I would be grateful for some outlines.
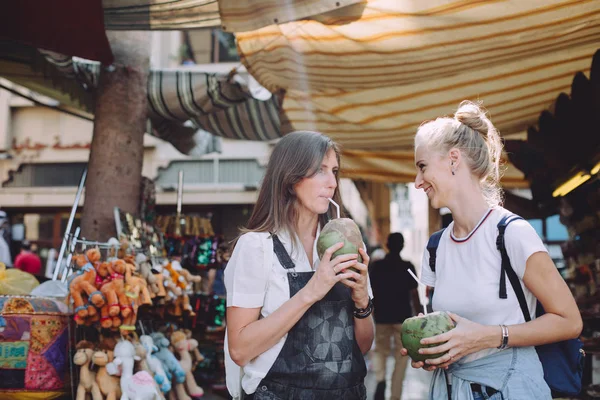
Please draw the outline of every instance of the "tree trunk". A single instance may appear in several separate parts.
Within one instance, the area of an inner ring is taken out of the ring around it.
[[[138,214],[143,160],[143,138],[146,126],[147,114],[147,82],[149,70],[150,50],[150,32],[108,32],[108,36],[115,58],[115,64],[109,68],[103,67],[100,74],[95,110],[95,119],[85,194],[85,201],[82,220],[82,235],[89,240],[105,241],[116,233],[113,209],[117,207],[133,214]]]

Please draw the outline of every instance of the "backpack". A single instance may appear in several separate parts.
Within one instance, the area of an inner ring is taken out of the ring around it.
[[[564,341],[535,347],[544,371],[544,379],[551,389],[553,398],[579,394],[582,387],[582,379],[585,357],[585,353],[583,349],[583,343],[578,339],[572,339]],[[499,299],[507,299],[506,286],[506,277],[507,275],[515,293],[526,322],[531,320],[530,314],[522,287],[518,276],[512,267],[505,247],[504,234],[507,226],[512,222],[523,218],[514,214],[510,214],[503,217],[498,224],[498,234],[496,242],[496,246],[500,253],[502,261],[500,281]],[[435,274],[436,254],[444,228],[431,236],[426,247],[429,253],[429,266]],[[538,317],[544,314],[543,306],[538,301],[535,315]]]

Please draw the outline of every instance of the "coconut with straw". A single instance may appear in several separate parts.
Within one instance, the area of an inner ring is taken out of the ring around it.
[[[436,336],[449,331],[455,327],[454,323],[448,313],[444,312],[434,312],[428,315],[425,304],[423,308],[424,315],[408,318],[402,324],[401,338],[403,347],[407,349],[409,356],[415,361],[424,361],[428,359],[435,359],[440,357],[446,353],[427,355],[419,354],[419,349],[423,348],[440,346],[441,343],[430,345],[423,345],[419,342],[425,338]],[[409,268],[408,273],[416,280],[419,285],[424,285]]]
[[[332,259],[340,255],[351,254],[358,254],[358,262],[362,262],[362,258],[359,252],[359,248],[364,248],[364,244],[362,240],[362,236],[358,227],[354,221],[348,218],[340,218],[340,209],[338,204],[331,199],[327,199],[336,207],[337,214],[337,218],[330,221],[324,226],[320,233],[317,243],[317,250],[319,259],[322,259],[324,252],[330,247],[340,242],[344,242],[344,246],[332,255]],[[357,272],[360,272],[354,268],[349,268]]]

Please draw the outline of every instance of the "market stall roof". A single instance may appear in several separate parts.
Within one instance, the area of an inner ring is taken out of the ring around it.
[[[527,127],[535,124],[540,111],[551,107],[557,94],[568,89],[572,78],[577,71],[589,72],[590,61],[600,34],[600,26],[596,23],[600,8],[599,2],[570,0],[481,2],[472,0],[370,1],[289,0],[283,5],[275,0],[206,0],[103,0],[105,23],[108,29],[189,29],[214,26],[236,33],[240,55],[247,70],[265,87],[275,95],[267,100],[240,94],[245,101],[227,101],[228,90],[239,91],[228,77],[206,78],[191,78],[195,84],[186,84],[195,73],[183,70],[165,74],[152,73],[150,83],[150,115],[166,136],[179,134],[184,117],[217,135],[264,140],[278,137],[294,129],[317,130],[327,134],[343,145],[346,156],[344,161],[359,177],[384,181],[412,180],[412,156],[403,158],[399,154],[412,154],[413,135],[421,121],[452,113],[462,99],[482,100],[505,138],[513,138],[523,134]],[[218,98],[209,114],[201,107],[189,106],[197,96],[210,96],[210,87],[222,88],[228,111],[223,111]],[[505,182],[516,182],[523,177],[516,171]],[[80,68],[77,79],[84,82],[94,76],[82,77]],[[218,7],[219,19],[213,17]]]
[[[246,74],[229,75],[202,72],[195,69],[182,68],[178,69],[155,69],[150,72],[148,80],[148,116],[152,124],[152,134],[171,143],[181,152],[187,154],[197,154],[198,146],[204,146],[205,139],[197,134],[198,130],[206,131],[220,137],[255,140],[273,140],[281,137],[281,98],[272,95],[263,89],[262,98],[255,97],[249,88],[250,77]],[[94,111],[94,93],[97,87],[101,67],[100,63],[70,57],[46,51],[39,52],[35,49],[9,42],[0,42],[0,76],[43,95],[59,100],[62,104],[90,113]]]
[[[254,96],[251,89],[252,78],[242,72],[232,76],[205,73],[188,68],[166,70],[151,70],[148,83],[149,118],[152,123],[153,134],[171,143],[184,154],[197,153],[200,147],[205,148],[205,138],[197,135],[198,127],[220,137],[250,140],[275,140],[282,136],[289,123],[281,109],[281,99],[280,95]],[[0,42],[0,53],[8,56],[12,64],[0,57],[0,76],[45,95],[59,100],[62,104],[93,113],[93,92],[96,88],[101,64],[44,51],[44,56],[33,49]],[[382,182],[405,182],[414,180],[413,150],[382,152],[365,151],[348,147],[341,142],[344,154],[343,170],[345,177]],[[527,184],[519,171],[509,166],[504,177],[504,184],[508,187],[523,187]]]
[[[453,112],[462,99],[481,100],[490,111],[492,119],[503,135],[518,133],[535,124],[540,111],[551,106],[558,93],[569,89],[573,77],[578,71],[589,72],[590,62],[600,37],[600,2],[594,1],[450,1],[436,0],[408,1],[378,0],[358,4],[300,21],[271,25],[255,31],[236,33],[239,52],[248,71],[269,91],[286,90],[283,108],[293,128],[317,130],[329,135],[349,148],[377,151],[406,150],[411,148],[415,131],[423,121]]]
[[[288,0],[284,2],[278,0],[102,0],[106,30],[181,30],[218,27],[230,32],[238,32],[255,30],[276,23],[283,23],[297,20],[341,8],[364,1],[365,0]]]

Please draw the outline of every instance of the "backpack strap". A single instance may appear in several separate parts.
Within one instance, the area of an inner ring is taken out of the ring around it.
[[[433,233],[428,241],[427,245],[427,249],[429,253],[429,264],[431,271],[435,273],[436,258],[436,254],[439,243],[445,228]]]
[[[530,322],[531,318],[523,290],[518,276],[512,267],[505,245],[504,237],[507,226],[512,222],[518,220],[522,220],[523,218],[514,214],[510,214],[503,217],[498,224],[498,236],[496,242],[497,249],[500,251],[502,261],[501,264],[501,271],[499,297],[502,299],[507,299],[506,286],[506,277],[507,275],[516,295],[526,322]]]

